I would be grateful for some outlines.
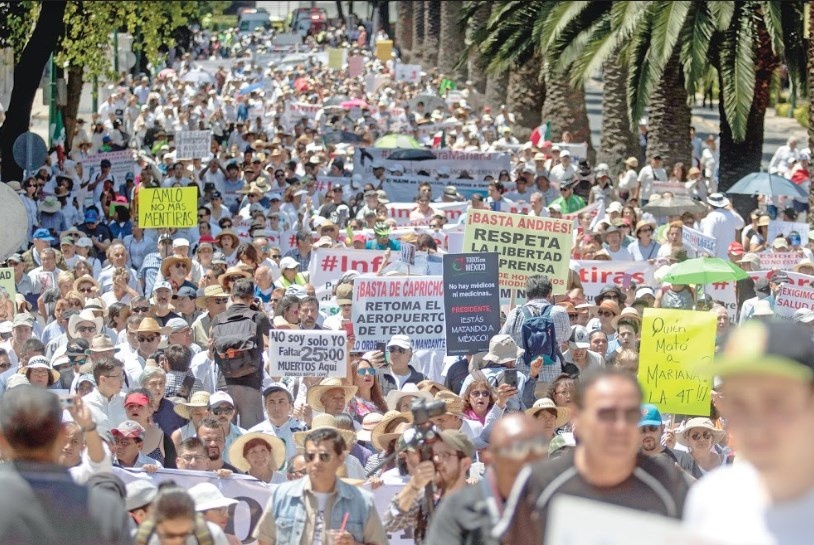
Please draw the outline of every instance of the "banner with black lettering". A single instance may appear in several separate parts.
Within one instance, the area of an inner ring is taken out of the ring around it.
[[[403,174],[411,176],[426,172],[425,176],[437,177],[439,169],[448,169],[450,178],[455,179],[483,180],[488,174],[497,178],[501,170],[511,171],[510,154],[501,152],[471,152],[447,149],[400,150],[396,149],[356,147],[354,153],[354,173],[362,174],[366,179],[372,176],[372,164],[376,161],[380,161],[388,171],[395,165],[400,165],[404,168]]]
[[[479,253],[475,254],[443,255],[444,301],[446,331],[447,355],[466,355],[488,350],[490,338],[500,330],[500,306],[498,280],[498,253]]]
[[[345,330],[300,330],[276,329],[269,332],[270,343],[268,350],[269,375],[273,377],[298,377],[302,376],[319,377],[338,377],[343,378],[347,376],[347,338]]]

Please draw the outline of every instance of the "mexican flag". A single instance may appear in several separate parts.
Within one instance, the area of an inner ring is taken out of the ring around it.
[[[58,158],[60,159],[64,158],[65,137],[65,129],[63,123],[61,111],[57,109],[54,122],[51,125],[51,140],[52,146],[56,147]]]

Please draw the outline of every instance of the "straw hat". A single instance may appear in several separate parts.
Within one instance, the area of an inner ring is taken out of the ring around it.
[[[236,505],[239,501],[226,497],[213,483],[204,482],[191,487],[188,491],[194,502],[196,512],[201,512],[213,509],[217,509]]]
[[[435,399],[443,401],[446,406],[446,414],[459,417],[460,418],[464,418],[463,409],[464,411],[464,402],[462,398],[450,391],[441,391],[436,394]]]
[[[239,276],[245,278],[251,278],[251,274],[237,266],[233,266],[228,268],[223,274],[218,277],[218,282],[222,288],[224,283],[224,281],[228,278],[232,276]]]
[[[164,278],[170,278],[169,269],[177,263],[182,263],[186,264],[186,269],[188,273],[191,268],[191,263],[192,263],[190,258],[172,255],[163,259],[160,267],[161,273]]]
[[[713,435],[713,439],[714,443],[718,443],[726,437],[726,431],[715,428],[713,424],[709,418],[697,417],[689,420],[685,423],[683,432],[676,437],[677,442],[685,446],[691,446],[689,445],[691,431],[695,429],[702,429],[709,430]]]
[[[384,419],[384,415],[378,412],[371,412],[364,416],[361,426],[361,430],[357,431],[357,440],[370,443],[373,429]]]
[[[433,401],[433,395],[426,391],[420,391],[416,385],[412,383],[406,383],[401,390],[391,390],[386,397],[386,402],[387,406],[390,411],[396,411],[401,400],[405,397],[414,397],[421,398],[427,401]]]
[[[336,425],[336,421],[333,415],[325,414],[320,414],[313,417],[310,430],[296,432],[293,434],[294,442],[298,448],[304,448],[305,443],[305,439],[310,432],[320,429],[333,429],[339,432],[345,441],[348,448],[355,437],[355,433],[348,430],[339,429]]]
[[[814,268],[814,262],[807,258],[803,258],[802,260],[795,265],[792,268],[794,272],[799,272],[801,268],[807,267],[812,268]]]
[[[90,346],[86,351],[86,355],[90,355],[94,353],[108,352],[110,351],[117,352],[121,349],[115,346],[107,335],[103,334],[98,334],[93,337]]]
[[[73,286],[73,290],[79,293],[79,286],[84,283],[91,283],[96,289],[98,293],[100,286],[96,279],[89,275],[82,275],[74,281]]]
[[[159,325],[157,321],[153,318],[148,316],[144,318],[141,322],[139,326],[135,331],[137,333],[157,333],[162,335],[167,334],[167,330]]]
[[[633,320],[637,322],[640,327],[641,323],[641,318],[637,310],[633,307],[627,307],[622,310],[620,314],[612,319],[612,327],[617,330],[619,321],[624,319]]]
[[[203,295],[198,296],[195,300],[196,307],[200,309],[206,309],[206,303],[208,298],[223,297],[228,297],[229,295],[223,289],[221,285],[220,284],[208,286],[203,290]]]
[[[54,195],[49,195],[42,200],[39,204],[39,208],[41,212],[50,213],[55,213],[61,209],[61,204]]]
[[[222,230],[215,238],[218,242],[220,244],[223,237],[225,236],[229,236],[233,237],[234,241],[234,246],[236,247],[240,244],[240,240],[237,234],[234,230],[226,228]]]
[[[19,369],[17,373],[25,376],[28,369],[35,369],[39,368],[48,370],[52,379],[52,383],[56,383],[60,377],[60,373],[52,368],[48,360],[45,356],[34,356],[29,359],[28,365]]]
[[[75,338],[79,336],[77,328],[80,323],[87,322],[93,323],[96,327],[97,334],[103,330],[103,318],[95,316],[92,310],[88,309],[84,309],[78,314],[72,315],[69,320],[68,327],[68,333],[71,338]]]
[[[317,411],[324,412],[325,410],[324,406],[320,399],[324,393],[329,390],[339,388],[343,389],[347,404],[356,393],[358,388],[355,386],[348,386],[343,384],[341,378],[331,377],[323,379],[318,385],[308,389],[307,398],[307,404]]]
[[[552,410],[556,411],[556,416],[555,427],[560,427],[566,424],[570,416],[570,410],[565,407],[559,407],[549,398],[540,398],[534,402],[532,408],[525,410],[525,413],[535,418],[537,417],[538,413],[544,410]]]
[[[206,391],[198,391],[191,396],[188,402],[184,401],[178,403],[172,408],[177,415],[186,420],[191,420],[190,409],[201,407],[208,407],[209,405],[210,393]]]
[[[412,422],[412,415],[407,412],[402,413],[394,410],[389,410],[384,416],[381,422],[374,427],[370,435],[371,439],[370,441],[375,448],[380,451],[385,451],[389,442],[393,439],[397,439],[401,434],[393,431],[398,424]]]
[[[254,439],[259,439],[267,443],[272,455],[272,468],[276,471],[286,462],[286,447],[284,442],[279,438],[273,435],[262,432],[251,432],[240,436],[234,442],[229,449],[229,455],[230,463],[245,473],[250,469],[250,464],[243,454],[245,445]]]

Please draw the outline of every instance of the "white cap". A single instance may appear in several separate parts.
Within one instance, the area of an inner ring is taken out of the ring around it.
[[[87,237],[81,237],[75,242],[75,246],[80,247],[92,248],[93,246],[91,239]]]
[[[209,406],[212,407],[222,403],[227,403],[233,406],[235,406],[233,399],[228,393],[221,391],[217,391],[210,396],[209,401]]]
[[[190,245],[190,241],[185,238],[177,238],[173,240],[173,246],[174,248],[181,247],[189,247]]]
[[[560,154],[560,157],[570,157],[570,152],[567,148],[566,150],[562,150]]]
[[[656,297],[653,289],[649,287],[645,286],[638,289],[635,294],[635,299],[640,299],[646,296]]]
[[[193,498],[195,505],[195,510],[199,512],[226,507],[240,503],[236,500],[225,497],[221,491],[213,483],[204,482],[191,487],[188,491],[189,495]]]

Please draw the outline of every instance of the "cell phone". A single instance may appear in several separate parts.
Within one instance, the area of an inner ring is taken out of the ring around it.
[[[513,388],[517,388],[518,381],[517,376],[517,369],[506,369],[503,373],[501,378],[498,384],[507,384]]]
[[[379,351],[383,353],[384,354],[384,358],[386,363],[389,363],[386,342],[376,342],[374,348],[375,351]]]
[[[59,400],[60,408],[63,410],[67,410],[72,408],[75,404],[75,395],[59,394]]]
[[[342,326],[345,331],[347,336],[350,337],[354,335],[353,323],[349,320],[343,320],[342,325]]]

